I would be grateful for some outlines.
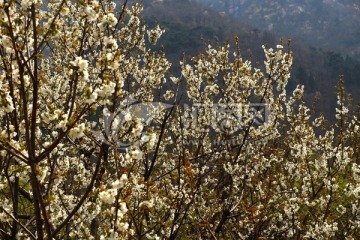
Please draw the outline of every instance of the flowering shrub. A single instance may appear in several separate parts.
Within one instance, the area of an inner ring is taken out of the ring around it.
[[[151,49],[163,32],[159,25],[150,30],[140,19],[141,5],[103,1],[48,1],[44,5],[41,0],[13,1],[0,1],[0,117],[0,233],[3,239],[32,239],[194,239],[249,239],[268,238],[357,239],[360,235],[360,213],[359,118],[349,110],[343,87],[340,80],[335,126],[329,126],[321,115],[316,117],[303,101],[304,87],[300,85],[289,95],[285,88],[290,76],[292,54],[279,44],[275,49],[263,46],[266,58],[264,70],[253,68],[250,61],[243,60],[239,50],[231,56],[228,45],[207,48],[205,53],[193,58],[191,63],[181,61],[182,73],[180,77],[169,77],[168,71],[170,64],[163,53]],[[186,93],[179,92],[180,85],[185,82]],[[266,120],[257,122],[265,113]],[[180,100],[182,96],[186,101],[186,107]]]

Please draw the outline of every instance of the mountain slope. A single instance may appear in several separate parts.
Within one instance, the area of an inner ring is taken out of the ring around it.
[[[295,38],[304,41],[309,44],[317,46],[328,50],[332,50],[360,59],[360,2],[357,0],[194,0],[200,3],[226,13],[263,30],[267,30],[277,34]]]
[[[271,47],[278,43],[280,38],[265,31],[260,30],[244,23],[229,16],[206,6],[197,4],[193,1],[164,0],[159,2],[159,0],[146,0],[145,5],[144,18],[150,25],[158,23],[167,30],[159,42],[164,48],[168,57],[174,63],[173,74],[179,74],[179,62],[184,53],[188,56],[193,56],[202,51],[209,40],[214,44],[217,38],[221,44],[227,39],[232,39],[236,34],[240,39],[240,45],[243,57],[247,59],[251,58],[254,65],[261,64],[264,60],[261,45],[268,42]],[[320,94],[320,100],[318,104],[318,110],[325,112],[327,116],[331,116],[335,108],[336,102],[336,85],[339,74],[345,74],[345,83],[349,92],[353,93],[355,103],[360,103],[360,97],[358,93],[360,91],[360,63],[349,57],[344,57],[340,54],[333,51],[327,51],[317,47],[309,47],[301,41],[293,39],[292,44],[292,50],[294,54],[294,62],[292,74],[288,87],[289,91],[293,90],[298,83],[305,84],[306,100],[310,103],[315,96]]]

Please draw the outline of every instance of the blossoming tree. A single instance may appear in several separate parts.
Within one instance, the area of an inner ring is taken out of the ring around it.
[[[341,80],[339,86],[336,126],[329,126],[321,115],[315,118],[303,100],[303,86],[298,86],[292,94],[287,94],[285,87],[290,76],[292,55],[280,44],[274,49],[264,45],[266,59],[264,70],[252,67],[250,61],[243,60],[239,50],[230,56],[228,45],[207,48],[205,53],[193,58],[191,63],[181,61],[182,73],[180,77],[170,77],[168,70],[170,65],[162,51],[155,51],[153,46],[164,31],[159,26],[149,29],[140,19],[141,5],[109,0],[93,1],[48,1],[34,0],[16,1],[0,0],[0,171],[0,236],[5,239],[183,239],[194,238],[203,239],[314,238],[355,239],[360,236],[360,217],[359,118],[349,110]],[[186,93],[178,91],[186,84]]]

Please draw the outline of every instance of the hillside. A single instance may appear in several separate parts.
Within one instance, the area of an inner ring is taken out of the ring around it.
[[[356,0],[260,0],[195,0],[198,2],[223,12],[241,20],[241,21],[252,24],[262,30],[267,30],[277,34],[298,39],[304,41],[309,44],[317,46],[328,50],[332,49],[360,60],[360,2]]]
[[[193,1],[160,0],[149,0],[144,2],[145,9],[144,16],[147,23],[154,24],[158,23],[167,30],[160,41],[169,58],[175,63],[181,60],[184,53],[188,56],[193,56],[204,49],[204,47],[209,41],[215,44],[218,42],[222,43],[227,39],[232,39],[235,35],[239,36],[243,58],[251,58],[253,62],[263,63],[262,44],[267,43],[273,46],[279,42],[279,37],[268,32],[260,30],[219,11],[215,11],[213,8],[198,4]],[[292,50],[294,53],[294,63],[292,75],[288,88],[291,92],[299,82],[305,85],[307,94],[305,99],[310,103],[316,95],[320,97],[318,105],[318,109],[330,116],[333,111],[336,104],[335,92],[337,91],[336,86],[339,74],[344,74],[346,86],[349,92],[353,94],[354,102],[359,104],[360,96],[357,94],[360,90],[360,63],[351,57],[345,57],[340,53],[333,51],[328,51],[318,46],[310,46],[303,41],[296,38],[292,40]],[[173,72],[179,75],[179,66],[174,63]]]

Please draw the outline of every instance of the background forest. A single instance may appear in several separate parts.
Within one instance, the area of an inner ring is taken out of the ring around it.
[[[340,74],[344,75],[345,86],[352,95],[355,105],[360,101],[360,64],[359,60],[360,38],[360,16],[359,3],[355,1],[270,1],[222,0],[186,0],[182,1],[170,0],[144,0],[144,13],[145,21],[149,24],[159,23],[166,31],[159,43],[172,61],[178,61],[186,54],[199,52],[210,42],[233,40],[234,35],[239,36],[243,57],[251,57],[254,63],[264,61],[261,47],[263,43],[276,44],[282,36],[286,40],[291,37],[292,43],[292,49],[295,58],[288,89],[294,89],[297,84],[301,83],[305,85],[306,91],[305,98],[308,103],[312,103],[315,97],[319,97],[316,109],[324,112],[327,117],[333,120],[334,107],[336,103],[336,85]],[[174,72],[178,73],[180,69],[175,67]]]

